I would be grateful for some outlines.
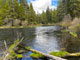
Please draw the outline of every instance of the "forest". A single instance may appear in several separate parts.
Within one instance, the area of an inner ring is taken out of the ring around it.
[[[48,8],[50,7],[48,7],[45,13],[44,10],[42,14],[36,14],[33,8],[33,7],[32,3],[28,4],[26,0],[18,0],[20,1],[14,0],[0,0],[0,26],[22,26],[31,25],[42,24],[46,24],[56,22],[55,19],[57,12],[56,14],[56,10],[52,10]]]
[[[59,0],[58,3],[57,9],[52,10],[51,8],[50,10],[48,6],[46,12],[42,11],[44,12],[40,14],[38,13],[36,14],[33,7],[32,3],[28,4],[27,1],[28,0],[0,0],[0,26],[23,26],[32,25],[43,24],[47,24],[45,25],[50,24],[60,23],[60,22],[65,21],[67,24],[68,21],[71,22],[76,18],[74,17],[79,18],[80,14],[79,10],[80,12],[80,3],[79,5],[80,1],[78,0]],[[65,22],[61,23],[62,24],[65,26],[65,23],[63,23]],[[67,25],[71,25],[69,22]]]

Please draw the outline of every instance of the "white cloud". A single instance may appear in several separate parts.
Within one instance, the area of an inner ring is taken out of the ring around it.
[[[51,0],[35,0],[37,1],[32,1],[33,6],[35,11],[37,12],[35,13],[42,13],[42,11],[46,11],[47,7],[51,8],[52,9],[56,9],[56,7],[55,6],[51,6]]]

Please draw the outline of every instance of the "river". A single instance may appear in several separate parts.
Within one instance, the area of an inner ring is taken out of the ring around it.
[[[17,39],[19,33],[20,34],[21,32],[21,36],[24,37],[23,43],[27,46],[31,46],[31,48],[32,48],[45,53],[49,53],[55,51],[61,51],[59,50],[63,49],[67,51],[72,53],[73,52],[79,52],[80,50],[80,45],[79,47],[80,43],[80,40],[78,39],[73,38],[75,39],[72,38],[74,37],[70,37],[70,35],[66,33],[67,34],[60,33],[61,27],[55,26],[43,26],[39,27],[27,28],[21,28],[7,29],[0,29],[0,55],[1,57],[3,53],[1,52],[5,50],[4,45],[4,39],[6,41],[8,46],[10,46],[14,41],[15,40]],[[22,58],[22,60],[34,60],[30,57],[26,58]],[[22,55],[26,56],[30,56],[28,55],[32,52],[29,52]],[[74,60],[77,58],[71,58],[68,60]],[[79,60],[79,58],[76,59]]]

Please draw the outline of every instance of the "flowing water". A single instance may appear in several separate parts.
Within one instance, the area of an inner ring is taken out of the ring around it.
[[[76,39],[70,36],[69,34],[65,33],[64,34],[59,32],[61,29],[61,27],[55,26],[43,26],[39,27],[29,28],[24,28],[10,29],[0,29],[0,55],[1,57],[3,53],[1,53],[5,50],[4,45],[4,39],[6,41],[8,46],[10,46],[14,41],[15,40],[16,40],[18,33],[21,33],[24,38],[23,43],[27,46],[31,46],[32,48],[45,53],[49,53],[55,51],[60,51],[63,47],[66,51],[71,52],[79,52],[80,50],[80,45],[79,47],[80,43],[80,40],[78,39]],[[22,58],[21,60],[34,60],[30,57],[26,58]],[[29,52],[22,55],[26,56],[30,56],[28,55],[32,52]],[[74,60],[77,58],[71,58],[68,60]],[[79,58],[76,59],[79,60]]]

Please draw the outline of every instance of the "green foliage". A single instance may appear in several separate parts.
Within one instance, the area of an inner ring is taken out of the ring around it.
[[[31,48],[30,46],[25,48],[28,50],[32,49]]]
[[[52,23],[52,19],[51,10],[48,8],[47,7],[46,13],[47,23]]]
[[[44,11],[40,16],[39,20],[40,19],[39,21],[41,22],[39,23],[46,24],[48,23],[46,13]]]
[[[78,37],[77,33],[68,31],[69,30],[61,30],[63,31],[60,31],[64,33],[69,32],[69,34],[76,38]]]
[[[20,19],[25,19],[25,12],[23,4],[20,4],[19,9],[19,14],[18,14]]]
[[[9,52],[13,52],[13,50],[19,42],[20,40],[21,39],[17,39],[14,43],[14,44],[11,45],[8,50]]]
[[[58,21],[56,20],[57,16],[57,10],[54,10],[50,13],[52,13],[52,22],[54,22],[54,23]]]
[[[19,12],[20,14],[19,9],[19,2],[16,1],[18,0],[14,0],[14,9],[16,18],[19,18]]]
[[[23,40],[17,39],[9,48],[6,52],[6,53],[10,55],[7,56],[7,58],[14,59],[17,57],[18,58],[22,58],[23,57],[22,54],[18,54],[14,51],[18,48],[19,43]],[[21,50],[20,52],[22,52]]]
[[[17,25],[24,25],[23,23],[24,21],[28,22],[24,24],[26,25],[30,25],[43,24],[47,24],[54,23],[56,20],[57,10],[55,10],[53,11],[48,8],[47,8],[46,12],[44,12],[41,14],[36,14],[33,8],[33,6],[31,2],[29,6],[26,0],[20,0],[20,2],[16,0],[0,0],[0,26],[5,25],[16,26],[15,23],[16,20],[19,20],[19,24]]]
[[[57,19],[62,20],[63,19],[65,15],[70,14],[70,15],[72,19],[72,20],[76,17],[80,17],[80,0],[60,0],[58,5],[57,12]]]
[[[29,8],[28,17],[28,23],[31,24],[36,24],[36,15],[32,5],[32,3],[31,3]]]
[[[37,54],[39,53],[35,54],[37,53],[33,53],[29,55],[34,58],[40,58],[45,57],[41,54]]]
[[[57,12],[56,17],[57,15],[56,19],[56,22],[61,22],[63,19],[65,14],[66,14],[65,10],[66,11],[64,7],[65,6],[62,1],[64,0],[59,0],[57,10],[56,14]]]
[[[68,4],[67,2],[68,9],[67,7],[68,11],[69,15],[70,14],[72,18],[79,17],[80,17],[80,2],[79,4],[80,0],[67,0]]]
[[[22,54],[17,54],[17,56],[16,54],[17,58],[22,58],[23,57]]]
[[[27,51],[24,50],[18,50],[18,53],[23,53]]]
[[[78,33],[73,32],[69,32],[70,34],[76,38],[78,37],[77,34]]]
[[[70,54],[68,52],[64,51],[61,51],[57,52],[52,52],[49,54],[60,57],[64,57],[65,55]]]
[[[69,31],[65,30],[62,30],[61,32],[65,32],[64,33]]]

